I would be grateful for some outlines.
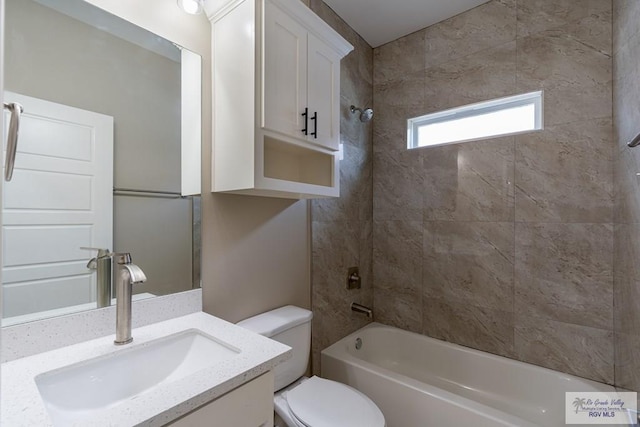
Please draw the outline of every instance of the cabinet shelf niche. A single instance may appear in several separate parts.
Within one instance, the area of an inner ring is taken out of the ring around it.
[[[334,163],[333,155],[328,154],[291,144],[267,137],[264,143],[264,177],[319,186],[332,187],[334,184],[333,162]]]

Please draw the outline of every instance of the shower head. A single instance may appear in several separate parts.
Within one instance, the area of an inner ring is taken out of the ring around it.
[[[351,105],[350,109],[351,113],[355,113],[357,111],[361,112],[360,113],[360,121],[364,123],[368,122],[372,119],[374,114],[373,109],[369,108],[362,109]]]

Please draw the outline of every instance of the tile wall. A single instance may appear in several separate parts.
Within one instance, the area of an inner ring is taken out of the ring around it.
[[[314,314],[313,324],[312,357],[313,372],[320,374],[320,351],[334,342],[365,325],[369,321],[366,317],[350,312],[351,301],[369,306],[373,304],[372,254],[372,123],[363,124],[348,111],[351,104],[362,108],[371,106],[373,93],[373,49],[321,0],[310,0],[310,8],[350,42],[355,48],[341,63],[341,98],[340,102],[341,122],[341,142],[344,147],[344,159],[340,162],[341,198],[312,200],[312,307]],[[359,265],[363,288],[350,291],[346,289],[347,268]]]
[[[640,148],[627,148],[626,143],[637,135],[640,131],[640,2],[633,0],[614,0],[614,34],[613,38],[614,54],[614,105],[613,110],[615,134],[614,168],[615,198],[615,221],[614,273],[615,377],[616,385],[640,392],[640,313],[638,309],[640,301],[640,182],[637,174],[640,170]]]
[[[378,321],[460,344],[607,383],[614,382],[613,285],[614,260],[612,78],[612,2],[608,0],[494,0],[458,16],[374,49],[373,200],[373,302]],[[541,132],[461,144],[412,150],[406,150],[406,119],[438,110],[535,90],[544,90],[545,130]],[[326,248],[314,247],[314,263],[317,255]]]

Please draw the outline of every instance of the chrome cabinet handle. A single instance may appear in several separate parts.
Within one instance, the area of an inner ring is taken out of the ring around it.
[[[17,148],[19,130],[20,118],[24,110],[21,104],[15,103],[4,103],[4,109],[11,111],[11,117],[9,127],[6,153],[5,170],[4,177],[7,182],[11,181],[13,173]]]

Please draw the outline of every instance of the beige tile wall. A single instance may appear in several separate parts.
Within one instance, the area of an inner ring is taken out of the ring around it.
[[[638,309],[640,298],[640,210],[640,183],[637,174],[640,170],[640,148],[629,149],[625,144],[640,132],[640,40],[640,2],[633,0],[614,0],[614,33],[613,37],[614,55],[614,105],[613,110],[616,147],[614,153],[615,214],[614,265],[614,277],[615,372],[616,385],[640,392],[640,313]]]
[[[344,146],[344,158],[340,163],[341,197],[336,199],[312,200],[312,298],[313,318],[312,363],[314,373],[320,374],[319,352],[324,348],[368,323],[367,317],[350,312],[351,301],[370,306],[373,302],[372,261],[372,123],[363,124],[348,111],[351,104],[364,108],[372,105],[373,49],[321,0],[310,0],[310,8],[329,24],[354,46],[354,50],[341,63],[341,141]],[[346,290],[347,268],[359,265],[363,288],[359,290]]]
[[[342,198],[312,202],[312,306],[314,310],[314,372],[319,372],[319,351],[367,322],[347,309],[352,300],[375,307],[377,320],[461,344],[605,382],[613,383],[613,279],[615,270],[616,338],[616,384],[640,390],[637,360],[640,352],[639,317],[634,311],[640,271],[632,261],[640,256],[640,245],[633,237],[640,219],[640,201],[636,170],[640,171],[640,155],[612,149],[612,90],[611,3],[599,0],[576,2],[543,0],[528,1],[498,0],[373,50],[373,60],[370,47],[321,1],[311,0],[311,8],[357,47],[342,63],[342,139],[346,149],[341,168]],[[545,131],[535,134],[408,152],[405,148],[405,118],[467,103],[538,89],[545,90]],[[632,76],[637,67],[638,4],[630,0],[615,0],[616,138],[621,143],[632,136],[640,115],[638,107],[626,113],[640,89]],[[376,117],[373,125],[362,125],[347,112],[349,104],[369,105],[374,95]],[[359,264],[364,279],[362,291],[347,291],[344,286],[346,268]],[[614,160],[616,168],[616,211],[612,208]]]
[[[610,0],[493,0],[479,7],[374,50],[373,199],[373,299],[377,320],[438,338],[607,383],[614,382],[613,317],[614,240],[612,102],[612,4]],[[406,151],[406,118],[483,100],[544,89],[545,131],[470,143]],[[637,34],[627,30],[623,40],[637,40],[625,48],[638,50]],[[640,218],[640,198],[626,203],[638,208],[633,217]],[[639,16],[637,2],[620,1]],[[640,337],[632,336],[636,352],[640,352]],[[637,26],[638,19],[625,18],[628,26]],[[636,81],[623,83],[640,89]],[[640,244],[631,253],[640,254]]]

